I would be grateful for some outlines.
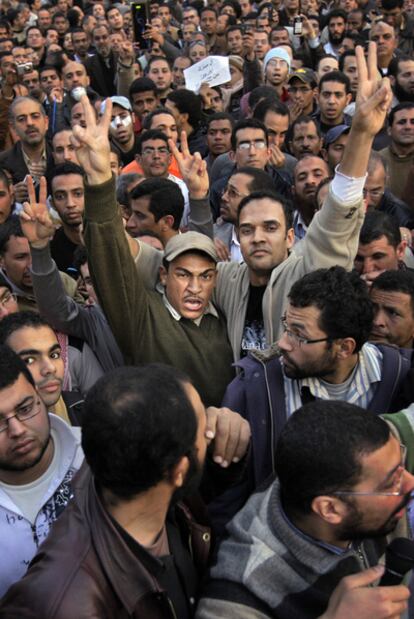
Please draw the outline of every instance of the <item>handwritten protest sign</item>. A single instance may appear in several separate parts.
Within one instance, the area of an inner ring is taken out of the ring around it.
[[[212,86],[220,85],[230,81],[231,77],[229,67],[229,58],[220,56],[210,56],[184,70],[185,84],[186,88],[198,94],[201,84],[206,83]]]

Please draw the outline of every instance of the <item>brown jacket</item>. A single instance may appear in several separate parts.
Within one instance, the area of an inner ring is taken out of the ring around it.
[[[132,552],[104,508],[96,492],[93,479],[85,465],[73,483],[75,498],[55,524],[49,537],[41,547],[24,578],[9,589],[0,606],[0,616],[4,619],[80,619],[176,619],[175,612],[169,599],[146,564],[138,558],[139,553]],[[191,548],[194,564],[203,571],[208,559],[210,536],[208,529],[197,524],[191,517],[187,508],[176,506],[175,514],[180,527],[185,523],[188,543]]]

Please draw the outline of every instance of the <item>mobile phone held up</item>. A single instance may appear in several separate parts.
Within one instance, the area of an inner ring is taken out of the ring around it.
[[[150,22],[149,7],[149,3],[147,0],[143,0],[139,2],[131,2],[131,7],[132,17],[134,36],[134,41],[139,44],[140,49],[146,49],[150,46],[150,41],[144,38],[143,35],[146,29],[146,24]]]
[[[297,36],[302,36],[303,32],[303,26],[302,19],[299,15],[294,18],[293,29],[293,34]]]

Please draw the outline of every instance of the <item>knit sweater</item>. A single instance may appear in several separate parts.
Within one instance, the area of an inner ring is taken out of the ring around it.
[[[384,551],[386,543],[385,538],[363,540],[359,545],[343,550],[311,538],[300,531],[289,521],[281,505],[278,480],[269,487],[253,495],[245,506],[228,525],[229,538],[220,545],[216,563],[211,570],[211,578],[197,608],[196,619],[232,619],[236,617],[244,619],[315,619],[325,612],[331,594],[342,578],[377,564]]]
[[[130,252],[115,198],[115,183],[112,179],[100,186],[86,186],[85,203],[85,238],[93,281],[102,307],[126,362],[132,364],[160,362],[177,367],[189,375],[206,405],[220,405],[226,386],[233,379],[232,354],[226,332],[226,325],[222,316],[204,315],[198,327],[191,319],[175,320],[167,308],[159,292],[146,290],[143,277],[138,272]]]
[[[392,193],[400,199],[403,199],[404,190],[408,180],[410,171],[414,162],[414,153],[404,156],[397,156],[390,146],[378,152],[387,163],[389,176],[388,187]]]

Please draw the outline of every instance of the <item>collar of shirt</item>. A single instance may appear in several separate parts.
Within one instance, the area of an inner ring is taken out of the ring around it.
[[[181,320],[182,317],[176,309],[169,302],[165,293],[165,289],[160,282],[156,285],[156,289],[162,296],[164,304],[167,309],[173,318],[177,321]],[[218,313],[214,305],[210,301],[207,306],[205,310],[203,315],[198,318],[192,321],[198,326],[199,326],[204,315],[209,314],[213,315],[215,318],[219,318]]]
[[[363,396],[373,383],[381,382],[381,353],[375,345],[366,343],[358,354],[358,360],[352,381],[353,389],[355,393],[355,399]],[[323,383],[317,378],[308,377],[298,381],[300,388],[307,385],[314,397],[324,399],[329,399],[329,395]]]
[[[297,209],[294,214],[293,226],[295,235],[296,242],[302,240],[305,236],[307,232],[308,227],[305,223],[299,211]]]
[[[44,147],[41,157],[38,161],[33,161],[27,154],[24,149],[22,144],[22,152],[25,163],[31,174],[32,174],[31,169],[39,167],[39,169],[45,170],[39,176],[43,175],[46,172],[47,162],[46,148]]]
[[[294,525],[288,517],[282,506],[280,506],[280,511],[282,516],[286,523],[299,537],[328,551],[338,555],[344,554],[347,550],[334,545],[312,537],[308,535]]]

